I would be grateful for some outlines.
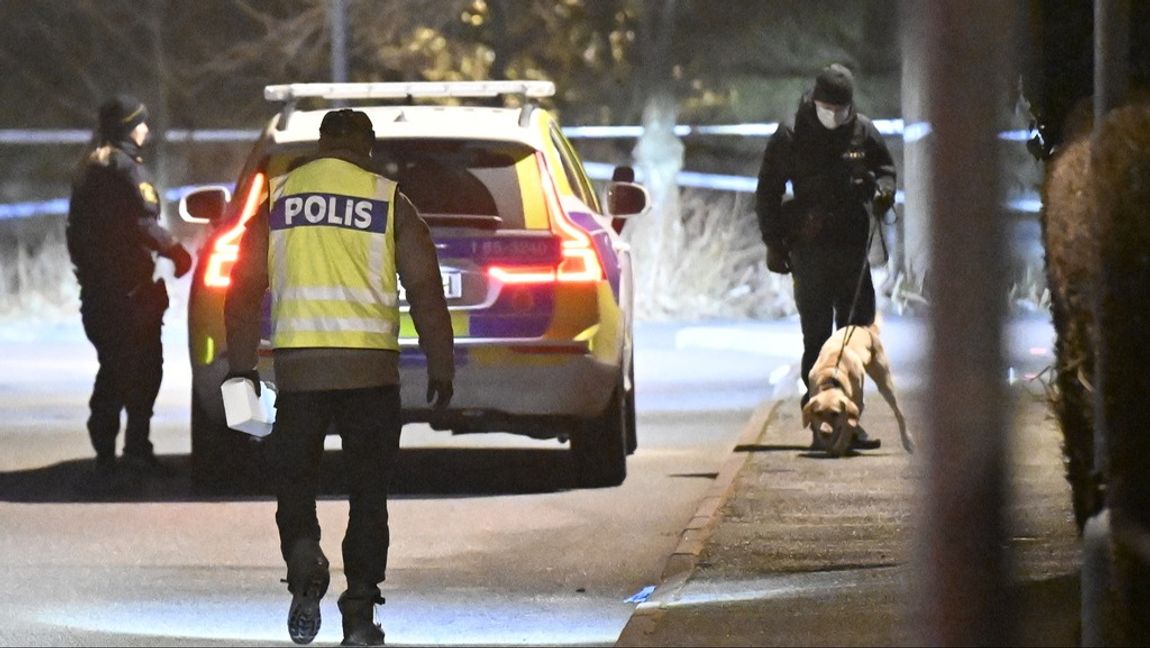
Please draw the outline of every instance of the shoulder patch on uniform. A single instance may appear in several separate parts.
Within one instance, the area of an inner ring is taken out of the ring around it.
[[[153,185],[148,182],[141,182],[139,185],[139,190],[142,197],[146,202],[153,203],[158,203],[158,198],[157,193]]]

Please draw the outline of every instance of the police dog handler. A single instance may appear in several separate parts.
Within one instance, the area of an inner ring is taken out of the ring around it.
[[[291,599],[288,632],[295,643],[311,643],[320,628],[320,601],[329,583],[329,564],[321,549],[316,507],[317,481],[325,434],[332,422],[340,435],[349,486],[349,520],[342,547],[347,589],[339,598],[345,645],[383,645],[384,633],[374,619],[375,605],[382,602],[379,585],[385,578],[389,540],[387,493],[400,438],[398,277],[403,282],[421,347],[428,359],[427,401],[442,410],[452,398],[454,370],[453,337],[435,249],[429,229],[395,183],[375,171],[370,156],[376,138],[368,115],[344,108],[326,114],[320,126],[319,153],[296,163],[291,171],[270,181],[270,202],[246,229],[225,307],[230,373],[258,384],[257,362],[262,298],[270,283],[272,298],[272,349],[278,391],[276,424],[268,442],[278,501],[276,517]]]
[[[159,196],[143,163],[142,150],[148,138],[147,109],[137,98],[122,94],[101,104],[92,149],[84,155],[75,171],[66,229],[67,248],[80,286],[81,315],[85,333],[96,349],[99,366],[89,404],[88,432],[96,454],[96,475],[103,480],[113,477],[119,466],[147,475],[170,476],[174,471],[156,458],[150,438],[150,421],[163,374],[161,331],[163,315],[169,304],[164,280],[155,278],[157,253],[174,261],[176,278],[187,274],[193,262],[189,253],[158,221],[161,209]],[[122,461],[116,462],[116,443],[123,410],[127,415]]]
[[[756,208],[770,272],[793,273],[795,304],[800,316],[804,348],[800,371],[804,384],[824,342],[830,337],[835,329],[851,324],[866,326],[874,322],[876,306],[875,292],[866,260],[872,213],[879,217],[893,206],[896,183],[895,165],[887,147],[869,118],[857,112],[853,100],[854,83],[851,71],[836,62],[820,70],[810,96],[804,96],[794,117],[794,127],[781,125],[767,144],[758,177]],[[860,431],[851,447],[860,449],[876,449],[881,443]],[[788,180],[793,186],[794,200],[784,205],[783,198]],[[801,403],[805,405],[810,395],[808,386]]]

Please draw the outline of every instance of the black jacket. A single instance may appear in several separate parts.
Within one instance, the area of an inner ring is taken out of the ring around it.
[[[848,122],[833,130],[828,130],[818,121],[813,102],[805,98],[795,115],[793,128],[782,124],[768,142],[760,169],[756,194],[756,210],[763,239],[768,246],[794,249],[809,246],[852,248],[865,246],[869,227],[868,206],[876,191],[895,191],[895,167],[889,151],[869,118],[855,112]],[[782,203],[788,180],[792,183],[795,201],[784,208]]]
[[[158,223],[161,202],[133,143],[118,143],[102,151],[98,149],[81,164],[74,179],[67,221],[67,246],[81,289],[81,300],[124,298],[146,283],[151,284],[155,268],[154,253],[168,254],[176,242],[170,233]]]

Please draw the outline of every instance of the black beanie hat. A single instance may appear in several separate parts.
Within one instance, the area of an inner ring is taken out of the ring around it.
[[[854,82],[852,73],[843,65],[835,63],[822,69],[816,78],[815,86],[812,96],[813,100],[836,105],[848,105],[852,103]]]
[[[322,138],[342,138],[354,136],[368,137],[374,140],[373,124],[367,114],[361,111],[349,109],[339,109],[326,113],[320,125],[320,133]]]
[[[118,95],[107,100],[100,106],[98,114],[98,131],[104,139],[113,141],[125,139],[127,135],[137,126],[147,120],[148,116],[146,106],[136,98],[129,95]]]

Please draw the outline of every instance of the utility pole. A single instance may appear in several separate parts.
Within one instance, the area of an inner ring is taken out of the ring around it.
[[[329,0],[329,22],[331,33],[331,50],[330,54],[331,74],[331,82],[336,83],[348,82],[347,37],[347,5],[346,0]],[[335,102],[337,106],[344,106],[346,102]]]
[[[164,31],[170,12],[168,0],[147,4],[148,10],[142,17],[150,38],[152,62],[154,66],[154,102],[149,117],[149,127],[154,131],[151,136],[155,149],[155,174],[157,186],[164,190],[170,186],[172,177],[171,147],[168,142],[168,132],[170,121],[169,105],[170,87],[172,75],[167,54]],[[172,221],[171,213],[164,212],[165,217]],[[166,201],[160,200],[161,207],[165,205]]]

